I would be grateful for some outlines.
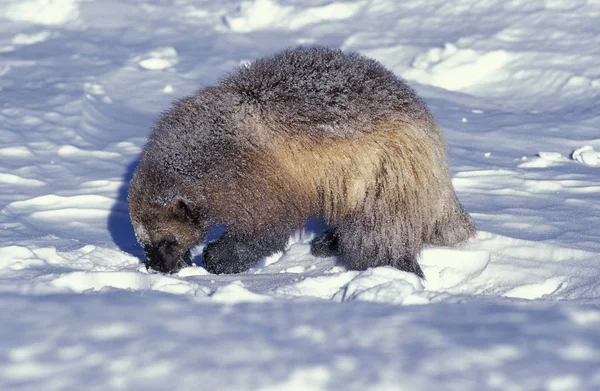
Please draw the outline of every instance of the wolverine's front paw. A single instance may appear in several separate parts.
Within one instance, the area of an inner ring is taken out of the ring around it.
[[[229,257],[230,259],[230,255],[227,250],[224,246],[220,245],[219,240],[217,240],[207,244],[203,251],[202,256],[202,265],[209,273],[216,274],[220,274],[229,273],[229,269],[226,264]]]
[[[256,260],[248,258],[248,251],[244,251],[244,245],[224,238],[220,238],[207,244],[203,251],[202,260],[203,267],[209,272],[213,274],[233,274],[242,272],[247,270]]]

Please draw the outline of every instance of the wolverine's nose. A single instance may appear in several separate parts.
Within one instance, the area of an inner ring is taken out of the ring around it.
[[[164,240],[148,246],[144,246],[145,256],[145,262],[147,269],[151,269],[163,273],[174,273],[187,266],[191,266],[191,253],[189,249],[182,253],[180,247],[177,242],[173,241]]]

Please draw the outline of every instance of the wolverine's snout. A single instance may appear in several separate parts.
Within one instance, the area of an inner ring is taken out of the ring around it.
[[[151,269],[163,273],[174,273],[187,266],[191,266],[191,253],[189,249],[183,251],[177,242],[164,240],[148,246],[144,246],[145,256],[145,262],[147,269]]]

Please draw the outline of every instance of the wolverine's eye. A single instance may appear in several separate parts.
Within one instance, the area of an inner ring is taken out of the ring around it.
[[[206,211],[202,206],[188,199],[179,198],[172,204],[171,211],[172,215],[176,218],[181,221],[187,221],[195,223],[205,218]]]
[[[177,218],[182,220],[186,219],[188,220],[192,220],[194,216],[194,208],[192,204],[188,201],[183,199],[177,199],[173,205],[172,210],[173,215]]]

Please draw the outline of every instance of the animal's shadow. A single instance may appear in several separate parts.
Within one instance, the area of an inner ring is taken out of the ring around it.
[[[129,184],[136,168],[139,162],[139,156],[127,166],[122,178],[122,184],[118,190],[117,199],[109,213],[107,227],[114,243],[118,246],[121,251],[125,252],[137,257],[143,261],[144,253],[142,248],[138,243],[130,220],[127,199]]]

